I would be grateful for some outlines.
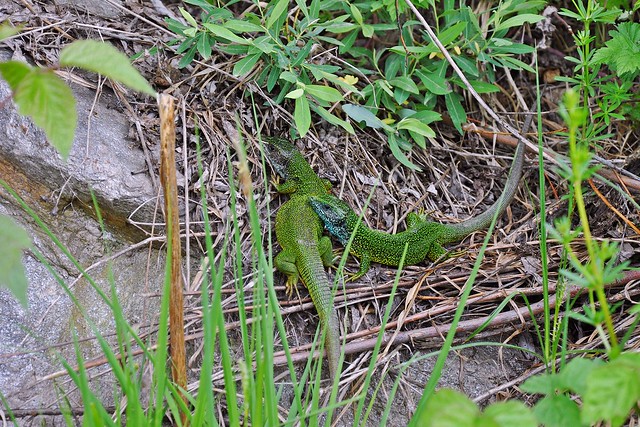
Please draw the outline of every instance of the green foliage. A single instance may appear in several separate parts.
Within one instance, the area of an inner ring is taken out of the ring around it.
[[[0,61],[0,74],[12,90],[14,102],[18,105],[19,113],[30,117],[36,125],[43,129],[50,142],[66,160],[71,149],[77,124],[76,102],[71,89],[51,69],[34,67],[19,61]],[[126,56],[110,45],[94,41],[75,41],[61,50],[60,66],[77,67],[103,74],[132,88],[150,94],[155,94],[152,88],[130,63]],[[21,263],[22,251],[29,246],[28,238],[24,232],[6,217],[0,216],[0,241],[9,241],[15,244],[3,246],[3,261],[0,269],[6,276],[0,284],[9,288],[24,306],[26,304],[26,295],[27,285]],[[0,28],[0,40],[18,34],[19,30],[4,23]]]
[[[249,78],[272,94],[276,103],[293,100],[293,116],[298,134],[304,136],[312,126],[313,113],[353,134],[355,126],[385,130],[393,155],[407,167],[418,169],[405,153],[415,146],[425,148],[435,133],[429,124],[442,119],[434,110],[439,99],[443,100],[454,124],[460,130],[467,117],[461,98],[453,87],[463,87],[435,46],[422,32],[418,22],[409,20],[406,3],[389,0],[344,2],[333,0],[314,0],[310,2],[296,2],[291,10],[289,0],[277,0],[256,4],[256,11],[246,12],[240,20],[228,10],[199,0],[187,0],[201,11],[198,17],[181,8],[186,24],[167,18],[168,27],[179,36],[177,52],[184,54],[178,65],[187,67],[198,55],[206,61],[214,48],[226,54],[238,56],[232,72],[238,77]],[[533,53],[533,47],[512,41],[506,36],[509,30],[543,19],[537,13],[545,3],[541,1],[512,0],[500,2],[483,21],[466,6],[459,9],[447,8],[437,15],[439,39],[455,54],[454,59],[470,78],[477,91],[485,93],[497,91],[493,67],[533,71],[517,56]],[[397,45],[388,47],[378,44],[377,38],[396,41]],[[333,50],[341,54],[340,61],[331,61]],[[429,1],[416,2],[437,12]]]
[[[545,395],[535,405],[534,412],[539,422],[546,426],[591,425],[601,422],[610,423],[613,427],[622,425],[640,398],[640,353],[625,353],[607,363],[597,359],[578,358],[573,360],[563,368],[560,373],[539,375],[528,379],[521,387],[523,391]],[[579,396],[583,404],[580,408],[568,394]]]
[[[109,44],[92,40],[79,40],[69,45],[62,49],[59,60],[62,67],[78,67],[86,70],[95,72],[113,80],[117,81],[132,89],[153,96],[157,95],[155,91],[149,84],[131,64],[127,57],[113,46]]]
[[[4,242],[0,247],[0,287],[5,287],[9,289],[22,305],[26,308],[27,304],[27,281],[22,261],[22,252],[31,247],[31,241],[27,233],[12,220],[6,216],[0,216],[0,242]]]
[[[51,69],[34,67],[18,61],[0,62],[0,74],[8,83],[13,93],[13,97],[21,114],[31,117],[35,124],[43,129],[52,145],[59,151],[63,158],[67,159],[72,146],[77,124],[77,115],[75,99],[71,90]],[[91,40],[73,42],[61,50],[60,66],[77,67],[100,73],[133,89],[152,95],[156,94],[154,90],[130,63],[126,56],[111,45]],[[15,28],[3,26],[0,31],[7,34],[15,34]]]
[[[575,2],[576,11],[562,9],[561,14],[577,20],[583,24],[583,28],[575,33],[574,39],[577,49],[577,57],[564,57],[569,61],[575,64],[573,76],[557,77],[556,80],[568,82],[580,91],[585,105],[593,103],[599,107],[590,112],[594,120],[587,126],[578,130],[580,139],[584,141],[589,140],[594,143],[608,137],[607,131],[614,120],[623,120],[628,117],[637,122],[640,116],[633,102],[638,100],[633,87],[640,70],[640,24],[629,22],[614,23],[627,12],[622,12],[610,2],[604,5],[596,0],[589,0],[585,2]],[[610,39],[602,45],[594,34],[594,24],[603,28],[615,24],[615,29],[609,31]],[[613,73],[604,73],[600,70],[605,64]],[[640,3],[637,3],[634,11]]]
[[[609,32],[611,39],[606,42],[606,46],[597,50],[594,55],[593,60],[596,63],[604,63],[621,76],[629,75],[636,76],[640,70],[640,24],[632,22],[622,22],[617,26],[617,30],[613,30]]]
[[[71,149],[77,123],[77,115],[75,99],[71,90],[63,81],[50,70],[33,67],[18,61],[0,62],[0,74],[9,84],[13,93],[14,100],[18,107],[20,114],[31,117],[34,123],[44,130],[51,143],[66,160]]]
[[[1,41],[8,38],[13,36],[19,33],[21,29],[21,27],[14,27],[7,23],[3,23],[1,24],[0,25],[0,41]]]
[[[475,427],[479,426],[494,427],[509,427],[514,426],[535,427],[539,424],[529,409],[523,403],[515,401],[491,403],[482,413],[473,402],[462,393],[448,389],[444,389],[435,393],[420,413],[416,413],[417,425],[432,427]]]

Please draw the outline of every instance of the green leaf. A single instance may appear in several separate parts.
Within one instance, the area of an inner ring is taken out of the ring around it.
[[[182,7],[179,7],[179,10],[184,19],[186,20],[188,24],[195,28],[199,27],[194,17]]]
[[[586,395],[587,389],[587,379],[592,371],[597,367],[605,363],[599,359],[589,359],[582,357],[577,357],[570,361],[561,371],[558,375],[560,380],[559,386],[564,390],[570,390],[582,396]]]
[[[606,47],[597,50],[592,58],[595,63],[605,63],[617,71],[618,74],[634,73],[640,70],[640,24],[632,22],[625,22],[618,25],[617,30],[613,30],[609,32],[611,39],[606,42]]]
[[[100,42],[93,40],[81,40],[72,43],[61,50],[60,58],[60,65],[67,67],[79,67],[83,69],[95,72],[121,83],[135,90],[154,96],[156,96],[156,92],[149,84],[146,80],[131,64],[125,55],[110,44]]]
[[[567,396],[563,395],[549,395],[538,401],[533,410],[538,422],[546,427],[579,427],[583,425],[580,420],[580,410],[577,404]]]
[[[357,6],[352,3],[351,2],[350,7],[351,14],[357,24],[361,26],[363,25],[363,19],[362,15]]]
[[[253,23],[245,20],[232,19],[225,21],[224,26],[230,30],[236,32],[240,33],[259,32],[263,32],[264,28],[259,25]]]
[[[251,72],[256,63],[257,63],[262,55],[262,53],[258,53],[254,54],[248,55],[236,62],[232,71],[233,75],[238,76],[243,76]]]
[[[446,79],[440,76],[435,73],[424,70],[416,70],[415,73],[425,86],[426,90],[434,94],[439,95],[444,95],[448,93],[452,90],[449,84]]]
[[[483,418],[488,418],[495,422],[497,426],[506,427],[510,427],[514,426],[523,427],[537,427],[538,423],[535,417],[531,411],[526,405],[519,401],[511,400],[513,401],[501,402],[495,403],[486,408],[483,414]]]
[[[326,101],[331,103],[343,101],[343,96],[337,89],[330,87],[322,85],[317,85],[309,84],[311,85],[306,85],[305,90],[308,94],[318,99]]]
[[[519,387],[524,391],[528,393],[535,393],[549,395],[553,395],[560,386],[561,385],[557,374],[542,373],[529,378]]]
[[[285,95],[285,98],[293,99],[297,99],[303,96],[305,91],[305,90],[301,88],[296,88],[298,89],[293,90]]]
[[[412,79],[406,76],[400,76],[389,80],[389,84],[393,86],[414,94],[419,94],[419,90],[416,84],[412,80]]]
[[[22,26],[15,27],[7,23],[3,23],[0,27],[0,41],[4,40],[17,34],[21,31],[22,27]]]
[[[235,34],[228,29],[220,25],[211,23],[203,23],[202,25],[210,32],[215,36],[221,38],[230,42],[241,44],[250,44],[250,41]]]
[[[435,132],[426,124],[413,117],[409,117],[402,120],[397,124],[397,129],[405,129],[419,134],[424,136],[428,138],[432,138],[436,136]]]
[[[532,73],[536,73],[535,72],[532,67],[518,59],[506,56],[502,56],[495,59],[504,66],[511,69],[518,70],[524,70]]]
[[[355,134],[353,126],[348,122],[330,113],[322,107],[318,105],[311,105],[311,108],[319,115],[328,122],[334,125],[341,127],[351,134]]]
[[[587,379],[586,392],[583,398],[584,404],[582,414],[582,422],[594,424],[601,420],[610,422],[614,425],[620,425],[619,420],[624,421],[633,407],[640,398],[640,354],[623,354],[616,359],[602,366],[593,369]]]
[[[518,27],[523,25],[526,23],[535,23],[540,21],[544,19],[544,17],[540,15],[534,14],[528,14],[519,14],[508,19],[502,22],[495,28],[495,32],[507,29],[518,26]]]
[[[311,115],[310,110],[309,103],[305,95],[295,100],[294,119],[297,128],[299,133],[300,133],[300,137],[304,137],[308,131],[310,127],[311,121]]]
[[[18,106],[20,114],[30,116],[36,125],[44,130],[50,142],[60,153],[66,161],[72,145],[77,124],[77,115],[75,99],[71,90],[64,82],[51,71],[47,70],[34,68],[22,78],[14,91],[14,100]]]
[[[492,93],[499,92],[500,90],[498,86],[492,83],[476,80],[471,80],[469,81],[472,87],[479,93]]]
[[[5,287],[10,290],[23,307],[27,308],[27,287],[28,285],[22,261],[22,257],[23,251],[31,247],[31,241],[27,233],[10,218],[6,216],[0,216],[0,242],[4,242],[0,247],[0,271],[3,273],[0,276],[0,287]]]
[[[440,427],[475,427],[480,417],[480,412],[476,405],[463,394],[457,391],[446,389],[442,389],[434,393],[420,413],[417,412],[414,417],[417,421],[415,425],[427,427],[435,426]]]
[[[18,86],[25,76],[32,72],[33,72],[34,68],[27,64],[19,61],[7,61],[5,62],[0,62],[0,72],[9,85],[12,91],[16,92],[15,91]]]
[[[365,122],[366,126],[377,129],[382,128],[392,130],[389,126],[385,124],[379,119],[368,109],[364,107],[358,105],[350,104],[346,104],[342,106],[344,112],[353,120],[359,123]]]
[[[269,17],[266,24],[266,28],[269,29],[278,21],[283,14],[287,12],[287,8],[290,0],[278,0],[273,8]]]
[[[421,171],[421,168],[413,163],[409,159],[405,154],[400,148],[398,144],[398,141],[395,135],[389,132],[388,136],[388,140],[390,148],[395,158],[401,163],[407,167],[413,170],[417,171]]]
[[[460,96],[453,92],[452,92],[445,95],[445,102],[447,110],[454,125],[458,131],[462,134],[462,129],[461,125],[467,121],[466,113],[460,101]]]

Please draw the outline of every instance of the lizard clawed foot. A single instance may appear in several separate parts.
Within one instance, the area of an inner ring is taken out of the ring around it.
[[[302,303],[302,301],[297,285],[297,281],[294,282],[293,280],[287,280],[285,287],[285,293],[288,299],[290,300],[292,299],[294,290],[295,290],[296,295],[299,302]]]

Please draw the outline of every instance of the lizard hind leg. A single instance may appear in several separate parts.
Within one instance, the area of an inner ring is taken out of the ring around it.
[[[287,278],[286,283],[286,294],[289,299],[292,295],[295,288],[296,290],[300,278],[298,269],[295,263],[295,255],[294,255],[285,249],[275,256],[274,263],[277,270],[286,275]]]

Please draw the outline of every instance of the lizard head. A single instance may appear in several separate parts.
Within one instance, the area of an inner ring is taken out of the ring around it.
[[[287,168],[291,160],[297,151],[294,145],[286,139],[275,137],[263,137],[265,153],[266,157],[277,173],[283,178],[287,178]]]
[[[309,203],[324,224],[325,228],[344,245],[348,242],[351,233],[349,229],[347,221],[350,215],[355,215],[349,206],[335,196],[327,194],[327,195],[309,196]]]

